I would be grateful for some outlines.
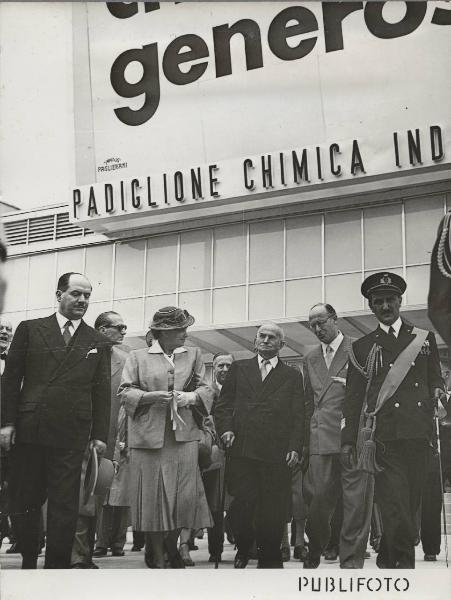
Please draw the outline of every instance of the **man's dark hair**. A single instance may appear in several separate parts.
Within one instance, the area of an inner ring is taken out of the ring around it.
[[[213,356],[212,363],[214,363],[217,358],[221,356],[231,356],[234,361],[234,359],[233,355],[231,352],[221,351],[219,352],[218,352]]]
[[[328,314],[329,317],[336,319],[338,318],[335,310],[331,304],[325,303],[317,303],[311,307],[310,311],[317,307],[324,307],[324,308]]]
[[[83,277],[85,277],[86,276],[81,273],[75,272],[69,272],[62,275],[61,275],[58,281],[57,288],[58,291],[64,292],[68,289],[70,277],[73,275],[79,275]]]
[[[94,324],[94,328],[97,330],[104,326],[107,326],[111,324],[111,317],[112,315],[119,316],[118,312],[112,311],[107,311],[98,315],[96,319]]]

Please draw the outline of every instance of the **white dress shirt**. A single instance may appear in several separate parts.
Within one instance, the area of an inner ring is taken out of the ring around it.
[[[341,331],[339,331],[336,337],[328,344],[321,342],[323,356],[327,364],[326,358],[328,353],[326,348],[330,347],[329,355],[331,364],[335,355],[335,354],[342,342],[344,337]]]
[[[387,325],[380,322],[379,323],[380,328],[388,334],[389,334],[389,330],[391,326],[393,328],[395,337],[397,338],[399,334],[400,329],[402,325],[402,321],[400,317],[398,317],[398,319],[391,325]]]
[[[67,321],[71,321],[71,326],[69,326],[69,331],[72,337],[79,326],[81,322],[81,319],[73,320],[69,319],[60,313],[56,311],[56,316],[61,333],[63,335],[65,325]]]

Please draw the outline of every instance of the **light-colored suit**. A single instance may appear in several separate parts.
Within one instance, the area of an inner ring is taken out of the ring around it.
[[[344,398],[345,388],[342,384],[333,381],[332,377],[340,377],[346,379],[349,352],[353,341],[345,335],[334,357],[328,370],[324,359],[321,345],[317,346],[305,357],[304,368],[306,411],[306,435],[309,440],[309,455],[320,455],[339,454],[341,445],[340,436],[341,427],[342,409]]]
[[[342,409],[346,387],[341,382],[333,381],[334,376],[346,379],[349,355],[352,341],[349,337],[344,336],[334,355],[332,362],[328,368],[324,359],[322,346],[318,345],[305,357],[304,366],[306,409],[306,436],[309,452],[309,467],[304,482],[304,495],[309,507],[306,529],[309,540],[309,553],[319,556],[328,543],[331,535],[331,521],[333,513],[341,499],[342,493],[340,457],[340,440]]]

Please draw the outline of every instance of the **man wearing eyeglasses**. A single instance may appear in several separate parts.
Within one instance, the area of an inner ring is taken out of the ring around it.
[[[107,457],[115,459],[115,477],[103,505],[99,508],[97,516],[97,542],[93,557],[106,557],[109,548],[113,557],[124,556],[124,545],[126,541],[127,528],[130,522],[130,513],[127,495],[124,486],[128,461],[123,432],[119,432],[119,419],[120,399],[117,392],[121,379],[122,371],[130,349],[122,343],[127,331],[127,327],[121,315],[112,311],[100,314],[97,318],[94,327],[108,338],[112,344],[111,355],[111,401],[110,430],[107,442]],[[121,424],[126,426],[126,420]]]
[[[124,495],[119,492],[123,484],[124,468],[120,469],[119,465],[123,466],[124,450],[117,447],[118,429],[118,417],[120,406],[120,400],[117,393],[123,369],[129,350],[123,343],[127,328],[121,315],[113,311],[107,311],[98,315],[93,327],[107,339],[110,345],[111,367],[111,391],[110,424],[104,457],[111,460],[116,459],[115,464],[116,475],[106,498],[92,498],[84,505],[82,501],[83,495],[83,476],[81,481],[80,506],[77,527],[72,550],[71,568],[84,569],[94,569],[98,566],[92,561],[92,557],[102,557],[107,555],[108,548],[111,548],[113,556],[124,556],[123,548],[126,540],[126,533],[129,522],[129,510],[127,502],[117,504],[119,497]],[[98,537],[96,550],[94,550],[94,539],[96,524]],[[84,464],[85,469],[90,455],[87,451]]]
[[[330,304],[319,303],[312,307],[309,314],[309,326],[320,342],[304,359],[304,371],[306,410],[306,428],[305,437],[306,443],[303,453],[303,461],[304,469],[308,461],[308,469],[304,482],[304,496],[309,506],[306,530],[309,540],[309,553],[304,562],[304,568],[317,568],[320,563],[320,558],[329,541],[331,530],[330,524],[333,514],[342,494],[340,458],[340,430],[348,361],[352,340],[342,334],[337,325],[337,313]],[[336,560],[336,556],[328,557]]]

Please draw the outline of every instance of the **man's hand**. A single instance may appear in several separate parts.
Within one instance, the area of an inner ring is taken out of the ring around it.
[[[233,444],[234,443],[235,435],[232,431],[228,431],[223,434],[222,434],[221,438],[226,448],[230,448]]]
[[[299,454],[295,451],[289,451],[286,457],[287,467],[291,468],[295,467],[298,463],[299,459]]]
[[[301,469],[303,473],[306,473],[308,469],[309,463],[309,448],[307,447],[303,447],[301,456],[299,464]]]
[[[341,448],[340,459],[341,465],[345,468],[349,470],[354,469],[357,463],[356,458],[356,453],[355,446],[351,444],[344,444]]]
[[[119,462],[115,460],[112,461],[112,462],[114,470],[114,474],[117,475],[119,470]]]
[[[100,440],[94,440],[96,439],[90,441],[90,449],[95,448],[97,452],[98,455],[101,456],[105,453],[106,449],[106,443]]]
[[[15,443],[16,431],[15,427],[11,424],[0,429],[0,446],[6,450],[10,450],[12,446]]]

